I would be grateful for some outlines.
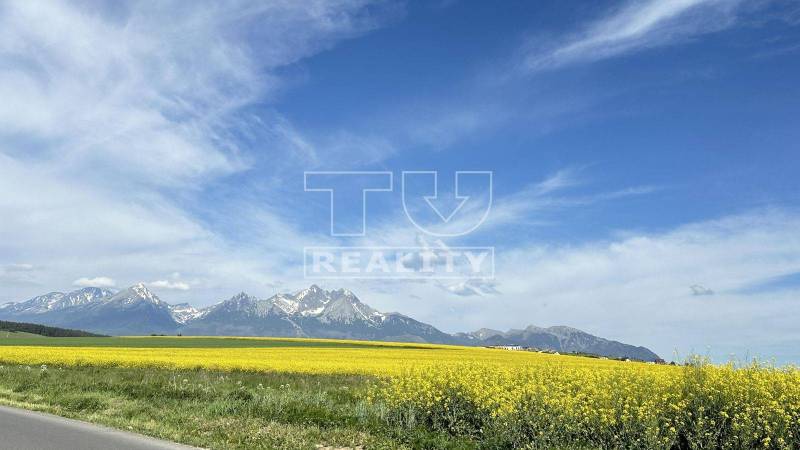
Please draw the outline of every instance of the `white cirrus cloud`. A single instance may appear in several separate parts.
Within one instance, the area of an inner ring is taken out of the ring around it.
[[[0,137],[9,139],[0,151],[16,155],[33,152],[37,157],[58,167],[65,163],[73,170],[91,166],[94,178],[121,176],[117,182],[163,185],[190,185],[196,181],[247,169],[251,161],[235,134],[264,134],[275,124],[261,123],[250,114],[240,115],[240,109],[264,100],[283,87],[281,80],[271,72],[331,46],[336,41],[363,33],[377,26],[380,21],[365,13],[370,1],[355,0],[338,2],[257,2],[253,1],[144,4],[120,2],[107,9],[66,2],[13,2],[0,9]],[[279,115],[264,120],[282,123]],[[19,136],[33,136],[32,140],[14,140]],[[256,49],[251,42],[265,43]]]
[[[192,287],[188,283],[176,280],[172,281],[168,280],[158,280],[146,284],[153,288],[157,288],[170,290],[187,291]]]
[[[687,40],[699,35],[715,32],[735,24],[737,8],[744,2],[739,0],[647,0],[645,1],[628,1],[620,8],[595,22],[581,31],[560,42],[550,43],[532,42],[524,52],[523,65],[525,71],[534,72],[580,63],[596,61],[671,43]]]
[[[496,282],[489,280],[471,279],[452,284],[441,283],[437,283],[437,286],[455,295],[464,297],[492,295],[500,294],[500,291],[496,287]]]
[[[35,266],[31,264],[25,263],[16,263],[10,264],[2,267],[3,271],[8,272],[29,272],[35,270]]]
[[[294,241],[272,239],[241,245],[230,238],[236,226],[261,226],[244,219],[240,225],[230,214],[218,225],[199,219],[192,204],[210,185],[239,176],[256,167],[272,173],[287,173],[276,161],[289,166],[325,158],[271,105],[272,97],[292,83],[280,69],[376,28],[399,11],[391,3],[356,0],[297,2],[288,1],[174,2],[56,2],[11,2],[0,7],[0,190],[0,257],[21,259],[37,267],[35,271],[13,273],[1,267],[0,296],[23,297],[69,282],[78,274],[106,272],[153,280],[178,268],[204,280],[208,298],[236,289],[262,290],[282,275],[283,261],[271,255],[282,255],[300,239],[287,220],[269,208],[269,191],[246,205],[258,218],[295,237]],[[229,200],[238,205],[247,200],[235,191]]]
[[[88,287],[109,288],[116,287],[116,282],[112,278],[106,277],[95,277],[91,278],[87,277],[83,277],[78,279],[73,282],[73,286],[80,287]]]

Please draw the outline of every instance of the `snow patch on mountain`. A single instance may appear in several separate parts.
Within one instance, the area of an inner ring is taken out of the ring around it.
[[[293,297],[281,294],[277,294],[279,295],[274,296],[269,300],[288,315],[292,315],[298,313],[300,306],[300,302]]]
[[[188,303],[179,303],[181,304],[170,305],[170,311],[173,318],[178,324],[185,324],[202,316],[207,313],[208,309],[199,310]]]

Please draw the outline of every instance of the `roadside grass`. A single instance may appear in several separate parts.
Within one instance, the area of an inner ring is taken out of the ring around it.
[[[317,375],[271,372],[262,373],[102,367],[40,367],[3,364],[0,368],[0,403],[88,421],[181,443],[208,448],[273,449],[312,449],[320,446],[380,449],[431,448],[463,449],[476,448],[476,444],[466,439],[457,439],[447,433],[430,431],[421,427],[393,426],[386,419],[387,412],[381,405],[364,402],[365,393],[376,380],[369,377],[350,375]]]

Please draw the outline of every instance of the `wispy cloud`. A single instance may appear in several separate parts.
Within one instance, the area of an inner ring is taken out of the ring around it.
[[[458,236],[457,230],[471,229],[476,223],[481,223],[476,229],[468,234],[467,238],[489,237],[489,241],[494,241],[493,235],[499,228],[521,226],[551,226],[561,220],[554,216],[567,210],[652,194],[662,189],[655,186],[636,186],[606,191],[591,187],[591,176],[581,167],[576,166],[558,170],[513,192],[502,195],[494,194],[489,213],[484,217],[488,194],[471,196],[446,224],[432,214],[433,220],[419,223],[426,228],[445,235]],[[396,212],[376,219],[370,224],[367,236],[358,240],[358,245],[368,246],[393,245],[426,246],[419,242],[420,230],[409,221],[403,208],[398,208]],[[453,195],[444,191],[441,195]],[[457,237],[448,240],[458,241]]]
[[[463,297],[480,296],[493,295],[500,294],[500,291],[496,289],[496,282],[489,280],[480,280],[475,279],[458,282],[459,283],[436,283],[437,286],[452,294]]]
[[[795,291],[800,289],[800,271],[793,270],[789,273],[770,276],[764,279],[757,280],[748,285],[738,290],[738,293],[745,294],[759,294],[764,293],[768,294],[783,291]]]
[[[29,272],[35,270],[35,266],[31,264],[23,263],[15,263],[13,264],[9,264],[3,267],[2,266],[3,271],[8,272]]]
[[[283,261],[253,242],[245,247],[228,238],[227,224],[212,224],[191,207],[201,191],[213,190],[216,183],[257,171],[260,178],[275,177],[288,167],[317,162],[326,157],[283,115],[269,106],[274,95],[286,86],[279,69],[329,48],[342,40],[373,30],[398,11],[389,1],[375,5],[367,0],[348,0],[332,2],[251,1],[141,4],[137,3],[16,2],[0,7],[0,190],[0,254],[27,261],[42,269],[24,276],[3,271],[3,282],[25,283],[14,296],[36,293],[33,281],[50,289],[67,286],[79,275],[102,272],[125,284],[143,279],[160,280],[161,274],[185,270],[212,299],[215,292],[233,289],[262,289],[284,274]],[[258,202],[245,206],[258,220],[251,223],[237,213],[228,218],[255,227],[266,221],[281,229],[292,229],[268,207],[274,192],[262,192]],[[224,203],[242,203],[237,191]],[[272,247],[292,245],[278,240]],[[172,279],[168,287],[182,288]]]
[[[47,5],[27,2],[8,4],[0,14],[0,57],[5,61],[0,72],[0,95],[4,100],[0,109],[0,137],[35,136],[35,144],[18,140],[0,150],[13,155],[34,151],[40,160],[73,169],[90,166],[96,170],[95,179],[125,175],[117,181],[170,185],[193,183],[199,179],[223,175],[246,169],[251,161],[236,134],[257,132],[266,138],[273,129],[297,145],[269,147],[274,156],[307,158],[309,151],[279,116],[263,117],[271,123],[260,123],[242,115],[241,108],[265,99],[282,87],[279,78],[270,72],[330,46],[336,41],[369,30],[378,24],[361,11],[367,2],[355,0],[335,3],[320,2],[311,8],[295,2],[262,3],[243,1],[222,4],[198,2],[194,8],[165,3],[160,5],[118,4],[108,11],[80,9],[76,4],[54,2]],[[256,49],[245,38],[265,43]],[[281,148],[290,150],[289,154],[276,155]]]
[[[80,287],[90,287],[107,288],[116,287],[116,282],[112,278],[106,277],[94,277],[92,278],[85,277],[77,279],[73,282],[73,286]]]
[[[150,287],[170,290],[187,291],[192,287],[187,283],[182,281],[172,280],[159,280],[146,283]]]
[[[523,66],[526,71],[533,72],[574,64],[596,61],[639,51],[649,48],[686,40],[696,36],[721,30],[730,26],[736,21],[736,9],[743,2],[739,0],[647,0],[643,1],[629,1],[620,8],[564,41],[553,43],[532,42],[524,53]]]
[[[572,208],[585,207],[605,202],[622,200],[626,198],[647,195],[656,192],[660,188],[653,186],[634,186],[610,191],[595,190],[588,194],[576,190],[591,183],[590,177],[584,173],[582,168],[573,167],[560,170],[537,182],[532,183],[516,192],[496,199],[493,203],[491,213],[481,227],[481,232],[486,232],[493,228],[523,223],[530,225],[549,223],[554,213],[559,213]],[[465,215],[464,221],[476,219]],[[468,208],[464,213],[470,213]]]
[[[33,286],[37,285],[37,273],[38,267],[28,263],[13,263],[0,266],[0,282],[4,288],[9,288],[14,286],[18,287]]]

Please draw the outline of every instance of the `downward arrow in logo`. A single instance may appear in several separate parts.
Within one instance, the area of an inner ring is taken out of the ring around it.
[[[425,196],[424,198],[426,202],[437,215],[441,218],[444,223],[448,223],[470,198],[469,196],[460,196],[456,194],[454,196],[455,202],[445,198],[440,199],[437,191],[435,196]],[[449,209],[451,212],[446,215],[441,211],[446,211]]]
[[[470,232],[478,227],[487,218],[492,202],[492,171],[455,171],[455,187],[453,193],[439,195],[438,184],[438,171],[403,171],[402,176],[403,187],[402,198],[404,209],[409,220],[419,229],[430,235],[439,236],[460,236]],[[437,224],[430,224],[430,217],[426,218],[424,212],[418,208],[408,207],[414,205],[415,199],[418,203],[423,200],[427,206],[438,218],[441,222]],[[468,220],[453,221],[454,217],[460,213],[460,217]],[[470,203],[468,210],[463,206],[469,201]],[[433,189],[430,188],[431,177],[433,182]],[[429,195],[420,195],[420,190]],[[421,212],[423,219],[418,221]]]

